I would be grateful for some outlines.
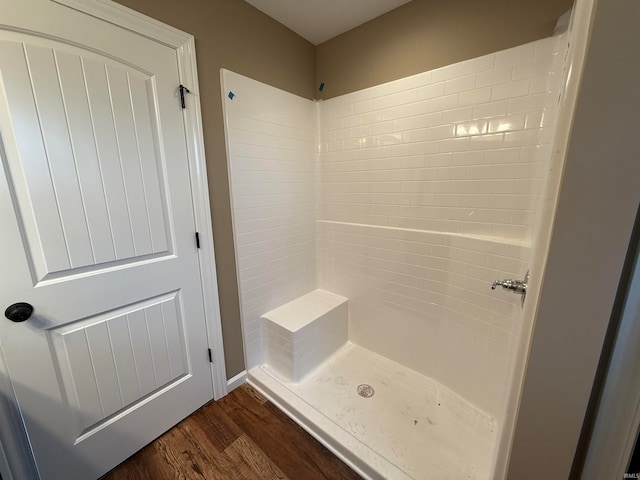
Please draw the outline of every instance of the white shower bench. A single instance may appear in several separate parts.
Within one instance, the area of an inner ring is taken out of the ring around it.
[[[324,290],[318,289],[293,300],[261,316],[263,322],[266,360],[267,365],[284,380],[290,382],[299,382],[321,364],[334,352],[348,341],[348,299]]]

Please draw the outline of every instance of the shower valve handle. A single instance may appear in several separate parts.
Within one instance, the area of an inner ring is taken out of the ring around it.
[[[529,273],[527,270],[524,280],[511,280],[513,279],[498,280],[494,281],[491,286],[491,289],[494,290],[499,286],[503,286],[503,289],[507,290],[513,293],[520,294],[522,295],[522,306],[524,306],[524,302],[526,295],[528,285],[529,277]]]
[[[524,281],[515,280],[509,279],[503,280],[497,280],[493,282],[491,287],[494,291],[498,286],[502,286],[505,289],[514,293],[522,293],[526,291],[527,285]]]

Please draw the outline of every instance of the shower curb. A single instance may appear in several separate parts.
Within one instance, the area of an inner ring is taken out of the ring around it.
[[[289,417],[356,472],[366,480],[383,480],[387,479],[402,480],[414,480],[391,463],[338,426],[284,386],[261,366],[249,370],[247,382],[281,410]]]

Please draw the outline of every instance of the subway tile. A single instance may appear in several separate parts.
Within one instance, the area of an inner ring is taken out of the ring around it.
[[[403,116],[407,117],[408,116],[416,116],[428,113],[429,100],[418,100],[418,101],[402,106],[402,114],[399,118]]]
[[[518,179],[516,182],[515,188],[513,192],[509,192],[507,193],[530,194],[542,194],[544,186],[542,179],[536,178],[530,178],[528,179]]]
[[[537,145],[540,141],[541,136],[540,134],[540,130],[536,129],[529,130],[524,130],[504,133],[504,147],[517,147]]]
[[[499,102],[494,102],[487,104],[474,106],[472,112],[472,119],[477,119],[494,117],[503,116],[507,114],[508,105],[508,101],[503,101]]]
[[[496,199],[500,196],[491,194],[467,194],[462,196],[462,198],[457,205],[462,206],[480,208],[494,208],[496,205]]]
[[[452,165],[453,153],[434,153],[425,156],[425,165],[433,167],[444,166],[448,166]]]
[[[444,94],[446,95],[471,90],[475,88],[476,84],[476,75],[469,75],[461,77],[448,80],[444,83]]]
[[[539,145],[537,146],[529,146],[521,148],[519,161],[528,163],[541,161],[550,158],[551,152],[550,148],[547,146],[543,146]]]
[[[358,126],[351,129],[352,135],[352,136],[357,138],[360,137],[365,137],[371,135],[372,135],[372,126],[370,125],[366,125],[362,126]]]
[[[341,139],[340,141],[335,140],[337,141],[328,142],[326,143],[326,147],[325,147],[327,152],[340,151],[344,150],[344,143]]]
[[[411,118],[415,118],[415,127],[417,128],[437,126],[446,123],[453,123],[444,120],[443,116],[445,112],[435,112],[437,113],[432,113],[420,115]]]
[[[484,159],[487,164],[509,164],[522,161],[521,152],[521,148],[503,148],[496,150],[488,150],[484,152]]]
[[[509,99],[507,112],[510,114],[523,113],[550,108],[556,104],[557,100],[557,95],[543,93],[541,94],[537,94],[516,98]]]
[[[410,76],[399,80],[399,82],[402,88],[407,89],[421,87],[432,83],[432,75],[430,71]]]
[[[349,104],[339,105],[341,104],[334,104],[330,111],[331,118],[337,118],[349,116],[353,114],[353,106]]]
[[[473,150],[493,149],[501,147],[503,142],[503,134],[486,134],[488,135],[471,136],[470,141],[469,148]]]
[[[536,212],[528,211],[511,211],[511,216],[510,223],[516,225],[522,225],[526,226],[533,225],[535,221],[536,217]]]
[[[364,113],[360,116],[362,125],[363,124],[370,124],[380,122],[385,120],[383,111],[371,111],[373,112]]]
[[[346,129],[337,130],[333,132],[334,138],[336,140],[342,140],[349,139],[353,137],[353,130],[350,128],[344,128]]]
[[[514,115],[496,118],[494,118],[489,121],[488,132],[493,133],[505,132],[517,130],[521,130],[525,128],[525,115],[521,114],[517,115]]]
[[[480,166],[470,166],[466,167],[466,178],[471,179],[492,179],[499,178],[500,167],[493,165],[482,165]]]
[[[361,102],[354,104],[353,105],[353,114],[356,115],[364,113],[367,113],[372,111],[372,102],[370,101],[363,101],[365,102]]]
[[[537,167],[535,164],[517,163],[518,164],[504,165],[499,166],[499,174],[497,177],[505,179],[521,179],[534,178],[536,171]]]
[[[440,113],[441,117],[440,119],[443,124],[463,122],[472,120],[472,107],[466,107],[464,108],[459,108],[451,110],[444,111]]]
[[[455,135],[459,137],[466,136],[481,135],[487,133],[488,122],[484,120],[479,120],[471,122],[467,122],[456,125]]]
[[[469,149],[469,137],[462,137],[460,138],[446,139],[439,142],[439,150],[441,153],[450,152],[455,152],[464,151]]]
[[[415,89],[405,91],[396,93],[382,97],[378,98],[372,100],[372,110],[377,110],[386,108],[405,104],[413,102],[417,99],[417,93]]]
[[[496,85],[509,82],[511,80],[512,72],[512,65],[504,67],[483,72],[478,74],[476,80],[476,86],[477,88]]]
[[[439,230],[454,233],[463,233],[463,222],[456,221],[442,220],[435,220],[435,228]]]
[[[545,127],[540,130],[540,135],[539,142],[541,145],[545,145],[552,144],[553,141],[555,137],[555,128],[553,127]]]
[[[428,105],[429,112],[440,112],[446,110],[455,109],[458,105],[458,97],[457,93],[452,95],[440,96],[429,101],[429,107]]]
[[[545,91],[552,92],[558,92],[562,90],[562,86],[563,76],[560,72],[556,73],[557,72],[550,72],[547,76],[546,87]],[[536,92],[530,92],[533,93],[538,93]]]
[[[362,125],[363,121],[363,119],[362,115],[353,115],[355,116],[346,117],[342,119],[342,127],[347,128]]]
[[[424,128],[422,129],[413,130],[402,133],[402,138],[404,142],[417,142],[424,141],[428,140],[428,129]]]
[[[517,239],[526,237],[526,226],[518,225],[495,224],[493,227],[493,236],[509,239]]]
[[[396,132],[410,130],[417,128],[416,123],[416,117],[407,117],[405,118],[397,119],[392,121],[393,127],[393,131]]]
[[[422,100],[429,99],[442,96],[445,92],[445,83],[443,82],[428,85],[417,89],[417,99]]]
[[[437,177],[437,168],[419,168],[413,167],[412,172],[412,180],[424,181],[435,180]],[[426,160],[422,159],[423,165],[424,166]]]
[[[459,107],[471,106],[489,102],[491,98],[491,87],[486,87],[460,93],[459,96]]]
[[[535,112],[530,112],[526,114],[526,118],[524,128],[528,129],[537,128],[544,126],[545,122],[545,117],[550,117],[554,113],[550,111],[544,112],[546,111],[537,111]]]
[[[530,83],[529,94],[535,94],[544,93],[552,89],[548,86],[550,86],[550,75],[541,75],[530,78]]]
[[[372,124],[370,125],[371,135],[377,135],[379,134],[393,132],[394,130],[393,122],[389,121],[385,122],[383,122]]]
[[[521,97],[526,95],[529,93],[530,79],[524,79],[522,80],[512,81],[508,83],[497,85],[491,87],[491,100],[494,101],[506,100],[512,98]]]
[[[455,165],[470,165],[483,164],[485,160],[484,159],[484,152],[480,151],[466,151],[464,152],[457,152],[453,154],[452,163]]]
[[[552,58],[549,56],[545,57],[538,57],[521,63],[517,63],[513,66],[512,73],[512,80],[516,80],[544,75],[550,72],[552,63]]]
[[[439,68],[431,71],[432,77],[432,82],[440,82],[448,80],[460,76],[462,68],[462,64],[460,63],[455,64]]]
[[[462,63],[461,74],[466,75],[482,72],[493,69],[495,65],[495,54],[484,55],[484,56],[465,61]]]
[[[453,138],[456,134],[456,127],[453,125],[444,125],[442,126],[434,127],[427,129],[428,135],[428,140],[439,140],[449,138]]]
[[[443,167],[438,169],[437,178],[440,180],[465,179],[467,172],[466,167],[450,166],[452,167]]]

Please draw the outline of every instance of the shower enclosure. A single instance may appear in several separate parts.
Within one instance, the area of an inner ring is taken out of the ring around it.
[[[524,282],[529,268],[535,277],[537,241],[550,226],[545,212],[556,188],[559,164],[553,153],[559,107],[567,80],[571,30],[544,39],[324,101],[312,102],[223,69],[222,77],[237,263],[248,380],[366,478],[500,478],[513,415],[513,393],[522,374],[522,347],[531,332],[531,320],[524,315],[522,296],[501,288],[491,289],[493,281],[508,279]]]

